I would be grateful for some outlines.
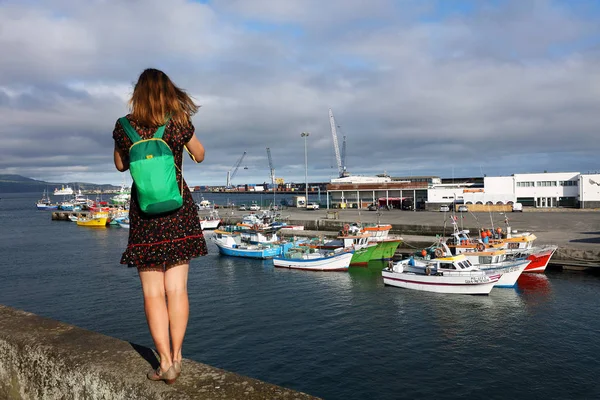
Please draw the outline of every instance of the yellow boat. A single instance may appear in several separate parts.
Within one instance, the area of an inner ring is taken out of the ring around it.
[[[101,217],[83,218],[81,218],[77,219],[77,225],[79,226],[96,227],[106,227],[108,218],[105,216]]]

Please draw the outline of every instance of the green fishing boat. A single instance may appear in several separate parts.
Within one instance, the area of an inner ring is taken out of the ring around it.
[[[378,224],[365,224],[360,227],[361,231],[370,235],[370,242],[374,242],[378,244],[371,256],[371,260],[392,260],[396,250],[402,241],[402,239],[390,238],[388,236],[393,225],[387,224]]]
[[[356,249],[350,262],[350,266],[367,266],[369,261],[372,259],[372,255],[378,245],[374,243],[369,243],[364,247]]]
[[[396,250],[402,241],[401,239],[386,239],[385,241],[381,241],[377,242],[377,245],[371,256],[370,260],[389,260],[393,259]]]

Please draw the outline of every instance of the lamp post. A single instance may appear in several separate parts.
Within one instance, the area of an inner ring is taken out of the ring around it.
[[[308,205],[308,189],[307,168],[307,138],[310,134],[307,132],[302,132],[300,136],[304,138],[304,146],[305,166],[305,207],[309,206]]]

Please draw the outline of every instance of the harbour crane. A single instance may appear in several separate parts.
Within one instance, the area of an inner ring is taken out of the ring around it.
[[[331,107],[329,110],[329,117],[332,135],[333,141],[334,150],[337,164],[339,177],[343,177],[348,176],[347,171],[346,173],[345,167],[342,163],[338,142],[336,126],[335,120],[333,114]]]
[[[268,161],[270,170],[270,174],[271,182],[274,186],[276,182],[275,177],[275,172],[271,155],[270,148],[267,147],[266,149],[268,157]]]
[[[344,134],[343,139],[342,147],[341,154],[342,169],[345,171],[346,169],[346,137]]]
[[[245,150],[242,155],[234,165],[232,169],[233,170],[228,171],[227,174],[227,178],[226,187],[229,188],[231,187],[231,182],[232,180],[235,176],[246,154]]]
[[[275,172],[272,159],[271,154],[270,148],[266,148],[267,153],[269,166],[270,170],[270,174],[272,186],[273,194],[273,207],[277,206],[276,205],[276,194],[277,188],[276,183]]]

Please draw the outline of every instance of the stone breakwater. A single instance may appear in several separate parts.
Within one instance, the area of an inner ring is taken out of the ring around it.
[[[26,312],[0,305],[0,399],[121,399],[125,400],[150,399],[314,399],[314,397],[189,360],[184,360],[184,371],[175,384],[168,386],[161,382],[150,382],[145,375],[147,371],[158,366],[158,360],[151,349]]]

